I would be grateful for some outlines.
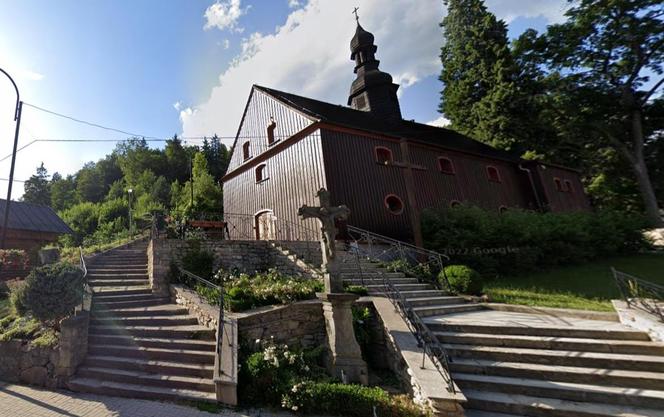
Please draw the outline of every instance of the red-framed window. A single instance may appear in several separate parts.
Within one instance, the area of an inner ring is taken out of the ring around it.
[[[569,193],[574,193],[574,188],[572,182],[569,180],[564,180],[564,190]]]
[[[377,163],[387,165],[391,164],[393,161],[393,154],[390,149],[385,147],[378,146],[374,148],[375,159]]]
[[[461,202],[458,200],[452,200],[449,205],[451,209],[452,208],[456,208],[461,206]]]
[[[390,194],[385,197],[384,202],[385,206],[389,212],[395,215],[399,215],[403,213],[404,208],[404,204],[401,198],[394,194]]]
[[[500,214],[506,213],[508,211],[508,207],[504,205],[501,205],[498,210]]]
[[[558,192],[562,192],[564,191],[562,182],[560,178],[556,177],[553,179],[555,186],[555,187]]]
[[[486,168],[487,178],[489,181],[494,182],[500,183],[502,182],[501,178],[500,173],[497,167],[493,166],[487,166]]]
[[[455,173],[455,169],[454,164],[450,158],[444,157],[439,157],[438,160],[438,168],[440,172],[445,174],[454,175]]]
[[[250,142],[248,141],[242,145],[243,159],[246,160],[250,158],[251,158],[250,149]]]
[[[256,182],[260,182],[265,180],[268,179],[266,168],[266,164],[259,164],[255,169],[255,178]]]
[[[268,145],[271,145],[276,142],[275,135],[274,133],[277,125],[275,120],[271,116],[270,120],[270,124],[267,127],[267,135]]]

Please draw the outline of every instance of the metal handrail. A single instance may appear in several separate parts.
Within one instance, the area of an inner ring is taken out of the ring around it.
[[[179,273],[196,282],[209,288],[216,289],[219,293],[218,301],[219,305],[219,319],[217,323],[215,355],[214,380],[218,379],[224,372],[222,368],[222,343],[225,335],[228,338],[224,333],[225,316],[224,313],[224,287],[216,284],[191,272],[186,270],[179,266],[177,266]],[[229,346],[233,342],[229,340]]]
[[[629,308],[633,307],[645,311],[658,317],[660,321],[664,322],[664,286],[659,285],[633,276],[615,269],[611,267],[615,282],[620,292],[623,299]]]
[[[76,309],[76,312],[81,311],[86,311],[85,308],[86,295],[91,295],[92,292],[88,280],[88,272],[83,252],[83,248],[79,245],[79,267],[83,272],[82,280],[83,288],[83,294],[81,302],[80,309]]]

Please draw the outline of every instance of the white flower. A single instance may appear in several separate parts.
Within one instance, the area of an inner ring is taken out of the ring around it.
[[[292,411],[296,411],[298,410],[298,406],[296,405],[295,405],[291,407]]]
[[[260,344],[261,340],[260,339],[256,339],[255,342],[256,344]]]

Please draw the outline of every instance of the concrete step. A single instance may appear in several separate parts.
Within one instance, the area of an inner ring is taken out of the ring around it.
[[[400,291],[407,291],[428,290],[433,288],[430,284],[425,284],[420,283],[416,284],[399,284],[393,285]],[[379,285],[368,285],[366,286],[369,291],[382,291],[385,287],[381,284]]]
[[[471,410],[468,409],[464,410],[465,417],[521,417],[514,414],[497,413],[478,410]]]
[[[131,273],[127,273],[121,272],[117,273],[93,273],[89,271],[87,275],[88,279],[102,280],[111,280],[130,279],[128,280],[137,279],[148,279],[148,275],[147,272]]]
[[[215,340],[216,331],[202,326],[191,325],[189,326],[177,326],[165,328],[146,326],[127,326],[119,327],[114,325],[110,326],[102,326],[90,325],[89,330],[89,334],[104,335],[129,335],[141,337],[169,338],[176,339],[213,340]]]
[[[93,310],[112,310],[125,308],[129,308],[153,306],[170,303],[170,299],[166,297],[156,297],[152,294],[142,294],[137,296],[124,296],[102,297],[96,297],[93,301]]]
[[[104,368],[83,366],[78,369],[77,373],[77,377],[98,379],[104,381],[108,381],[142,385],[154,387],[162,387],[192,390],[206,392],[215,392],[215,386],[212,380],[202,378],[156,374],[143,372]]]
[[[175,349],[190,350],[210,352],[214,352],[216,348],[216,343],[212,340],[199,340],[156,338],[148,338],[119,335],[107,335],[91,334],[89,337],[89,344],[109,346],[138,346],[152,348]]]
[[[124,263],[116,262],[96,262],[92,264],[85,266],[95,269],[109,269],[117,271],[121,271],[137,269],[147,269],[147,261],[145,262],[128,262]]]
[[[475,333],[509,335],[538,336],[553,337],[620,340],[630,340],[651,341],[647,333],[635,330],[593,329],[576,328],[571,326],[567,327],[538,327],[514,325],[515,326],[472,324],[448,323],[436,321],[434,318],[425,320],[430,330],[435,331],[466,333]]]
[[[449,365],[452,373],[459,373],[546,380],[551,381],[569,382],[583,384],[602,385],[664,391],[664,373],[640,371],[584,367],[551,365],[528,363],[495,361],[491,360],[479,360],[455,358]]]
[[[145,372],[164,375],[183,376],[209,379],[213,378],[214,365],[191,363],[184,363],[168,361],[149,360],[143,359],[122,357],[93,355],[87,355],[84,366]]]
[[[150,360],[169,361],[181,363],[194,363],[214,365],[215,352],[210,352],[195,350],[191,351],[185,350],[166,348],[152,348],[137,346],[108,346],[91,344],[88,347],[89,354],[100,356],[110,356]]]
[[[437,306],[455,304],[462,304],[466,301],[463,297],[451,296],[438,296],[436,297],[429,297],[411,298],[407,298],[408,303],[413,307],[426,306]]]
[[[405,278],[409,278],[405,274],[398,272],[382,272],[374,270],[369,271],[362,271],[362,274],[365,278],[382,279],[383,276],[390,279]],[[342,279],[359,279],[359,271],[355,272],[344,272],[340,273]],[[411,279],[416,279],[415,277]]]
[[[482,304],[472,303],[467,303],[463,304],[460,304],[424,306],[412,308],[420,317],[425,317],[443,315],[462,312],[482,310],[486,308]]]
[[[170,304],[161,304],[163,305],[149,306],[143,306],[136,308],[123,308],[111,310],[93,309],[92,316],[96,318],[125,317],[141,317],[172,316],[188,315],[188,309],[185,308],[178,305]]]
[[[150,287],[142,287],[138,286],[129,288],[127,285],[126,287],[93,287],[93,297],[97,300],[104,301],[108,299],[113,296],[129,296],[148,295],[152,295],[152,291]]]
[[[664,372],[664,357],[645,355],[630,355],[554,350],[496,347],[447,344],[442,344],[449,355],[455,358],[491,360],[513,362],[522,362],[552,365],[589,367],[646,371],[653,372]]]
[[[123,269],[103,268],[87,267],[88,275],[117,275],[124,276],[127,274],[147,274],[148,272],[147,267],[142,267],[130,269]]]
[[[150,284],[146,276],[144,279],[98,279],[98,277],[88,277],[90,278],[88,282],[91,287],[128,287],[137,286],[144,287]]]
[[[192,316],[148,316],[144,317],[117,317],[99,318],[95,317],[90,320],[90,325],[99,326],[110,326],[114,325],[119,326],[149,326],[151,327],[162,326],[166,327],[196,325],[198,324],[198,320]]]
[[[648,417],[663,416],[661,411],[643,408],[629,407],[629,408],[613,405],[579,402],[511,394],[507,394],[474,390],[464,390],[464,394],[468,400],[465,408],[475,409],[492,412],[513,414],[536,417],[606,417],[610,416],[631,417]]]
[[[477,333],[435,332],[441,342],[455,344],[490,346],[497,346],[519,348],[579,351],[647,355],[664,355],[664,343],[627,340],[603,340],[576,338],[569,338],[538,336],[494,335]]]
[[[407,299],[411,300],[417,298],[427,298],[444,296],[445,294],[443,291],[435,289],[428,289],[424,290],[404,291],[400,291],[403,296]]]
[[[156,400],[182,400],[195,401],[216,402],[216,396],[214,393],[180,389],[174,388],[149,386],[105,381],[97,379],[76,377],[68,382],[68,387],[73,391],[133,398],[140,398]]]
[[[457,374],[453,375],[454,381],[463,389],[467,389],[525,395],[536,397],[554,398],[562,400],[610,404],[633,407],[640,407],[658,409],[664,409],[664,391],[647,390],[619,387],[603,386],[554,381],[546,381],[534,379],[528,379],[467,374]]]
[[[376,285],[383,286],[383,280],[379,278],[374,279],[368,278],[361,279],[360,277],[356,279],[344,279],[343,282],[350,285]],[[415,278],[389,278],[388,281],[393,284],[417,284],[420,282]]]

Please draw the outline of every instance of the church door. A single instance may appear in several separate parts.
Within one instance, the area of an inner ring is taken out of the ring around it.
[[[256,215],[256,236],[257,240],[272,240],[276,239],[276,218],[271,210],[267,210],[261,212]]]

